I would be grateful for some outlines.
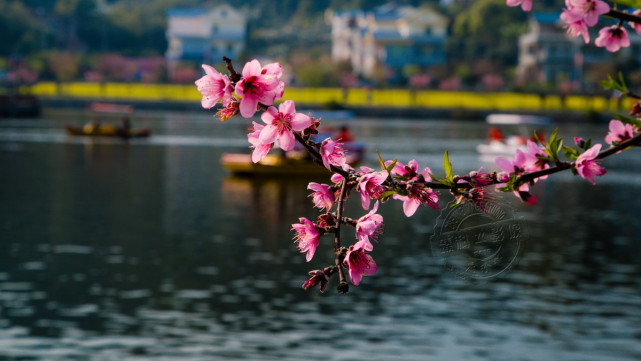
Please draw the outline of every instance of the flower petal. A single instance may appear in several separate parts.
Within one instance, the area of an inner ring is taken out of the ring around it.
[[[261,132],[259,136],[259,141],[264,144],[270,144],[274,142],[278,136],[278,128],[275,126],[271,124],[265,126]]]
[[[296,113],[295,107],[295,103],[291,100],[287,100],[285,101],[279,105],[279,112],[284,114],[285,115],[292,115]]]
[[[284,131],[279,135],[278,139],[280,148],[285,151],[289,151],[293,149],[295,144],[295,138],[292,132],[290,131]]]
[[[239,108],[240,110],[241,115],[245,118],[249,118],[253,116],[257,110],[258,100],[257,98],[249,95],[246,95],[241,99]]]
[[[274,120],[278,119],[278,110],[274,107],[269,107],[266,111],[261,114],[261,119],[267,124],[272,124]]]
[[[242,76],[246,78],[252,76],[259,76],[261,73],[261,66],[257,59],[255,59],[251,61],[247,63],[246,63],[242,71]]]
[[[312,124],[312,118],[304,114],[299,113],[295,113],[291,119],[290,123],[294,131],[301,131],[311,126]]]
[[[408,197],[404,202],[403,205],[403,210],[406,216],[407,217],[411,217],[415,213],[418,208],[419,204],[420,206],[420,201],[417,199]]]

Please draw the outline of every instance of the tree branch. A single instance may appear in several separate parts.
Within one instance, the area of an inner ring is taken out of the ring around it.
[[[314,157],[317,162],[322,166],[322,157],[320,153],[311,145],[301,137],[298,133],[294,132],[295,139],[302,145],[306,148],[309,153]],[[350,173],[344,170],[333,165],[330,165],[331,171],[339,174],[344,177],[345,180],[348,180]]]
[[[624,21],[635,22],[633,23],[641,24],[641,17],[624,12],[616,10],[611,10],[607,13],[603,15],[605,16],[617,19]]]
[[[339,275],[339,285],[337,289],[341,293],[348,293],[349,288],[342,265],[341,266],[344,256],[341,251],[340,235],[342,214],[345,198],[347,187],[348,180],[346,177],[342,182],[339,198],[337,204],[337,218],[338,220],[335,232],[334,244],[335,260],[335,266],[337,267]]]
[[[241,79],[241,75],[235,71],[231,59],[225,56],[222,56],[222,60],[226,63],[226,67],[230,75],[230,79],[233,84],[235,84]]]

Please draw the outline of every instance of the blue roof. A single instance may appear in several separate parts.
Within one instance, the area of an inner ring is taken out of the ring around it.
[[[394,30],[375,30],[373,34],[374,38],[379,39],[395,40],[396,39],[403,39],[403,37],[398,31]]]
[[[388,3],[378,7],[374,9],[373,13],[375,18],[378,20],[395,20],[400,18],[401,16],[399,13],[399,6],[395,3]]]
[[[363,12],[360,10],[340,10],[334,12],[334,15],[339,16],[347,15],[350,16],[355,17],[361,15]]]
[[[532,15],[535,21],[542,24],[555,24],[560,21],[560,13],[550,13],[536,12],[532,14]]]
[[[167,10],[167,15],[171,17],[172,16],[195,17],[200,16],[206,13],[207,13],[208,9],[200,8],[171,8]]]

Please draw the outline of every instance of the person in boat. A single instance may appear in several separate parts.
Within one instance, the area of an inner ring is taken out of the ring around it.
[[[537,143],[544,144],[546,143],[546,136],[544,132],[540,130],[535,130],[533,134],[530,138],[530,140]]]
[[[97,133],[100,127],[100,123],[98,119],[94,117],[88,123],[83,126],[83,130],[87,133]]]
[[[505,138],[505,137],[502,131],[497,127],[493,126],[488,131],[488,137],[491,143],[495,141],[499,142],[504,142]]]
[[[343,143],[352,142],[354,141],[354,138],[349,129],[349,127],[344,125],[340,129],[338,133],[337,133],[335,137],[336,141]]]
[[[131,122],[129,117],[128,116],[124,116],[120,118],[121,124],[121,125],[117,130],[118,133],[125,136],[129,136],[131,132]]]

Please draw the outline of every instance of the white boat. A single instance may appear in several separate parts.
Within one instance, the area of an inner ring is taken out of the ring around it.
[[[486,118],[486,123],[494,125],[548,125],[552,124],[551,118],[544,116],[534,115],[512,114],[489,114]]]
[[[513,135],[506,137],[503,141],[496,140],[492,140],[486,143],[477,145],[477,151],[483,160],[491,161],[500,156],[510,157],[514,155],[518,149],[527,150],[526,141],[533,131],[532,126],[543,126],[552,124],[551,118],[544,116],[516,114],[489,114],[486,118],[486,122],[493,126],[517,126],[517,135]]]

